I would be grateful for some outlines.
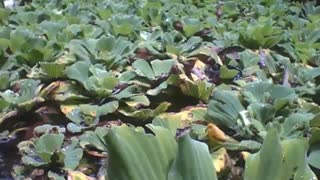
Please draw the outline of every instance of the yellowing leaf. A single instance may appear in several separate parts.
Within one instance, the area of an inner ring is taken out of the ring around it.
[[[189,108],[188,109],[184,109],[177,113],[163,113],[158,116],[161,118],[162,118],[170,120],[178,120],[186,122],[191,122],[197,120],[202,120],[200,119],[194,119],[193,116],[193,111],[198,110],[203,110],[207,108],[203,107],[195,107],[197,106]]]
[[[206,64],[199,60],[196,60],[195,65],[194,63],[194,68],[198,68],[202,69],[206,67]]]
[[[245,161],[251,154],[249,152],[243,151],[242,150],[241,155]]]
[[[218,150],[212,154],[213,158],[213,164],[217,173],[221,172],[224,168],[225,169],[227,163],[226,163],[228,156],[227,152],[225,148],[222,148]]]
[[[60,108],[62,113],[66,115],[69,113],[70,113],[79,106],[73,105],[61,105]]]
[[[133,107],[135,107],[139,105],[148,106],[150,105],[150,102],[148,98],[144,95],[138,95],[130,97],[128,101],[125,102],[128,106]]]

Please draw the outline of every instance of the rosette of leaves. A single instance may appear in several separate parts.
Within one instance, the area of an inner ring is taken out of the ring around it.
[[[134,71],[137,75],[138,76],[143,78],[144,82],[150,82],[157,85],[159,84],[159,86],[154,89],[149,89],[146,94],[152,95],[156,95],[160,93],[163,89],[167,88],[167,84],[166,80],[170,74],[172,70],[172,69],[176,63],[176,61],[172,59],[164,60],[154,60],[149,63],[149,62],[143,59],[138,59],[131,65],[134,69]]]
[[[55,81],[48,85],[48,87],[54,87],[54,88],[49,94],[47,98],[51,100],[53,100],[62,104],[75,104],[75,102],[82,102],[80,103],[87,102],[89,99],[89,97],[85,96],[87,94],[83,93],[86,91],[82,88],[79,88],[77,82],[69,81]]]
[[[41,91],[42,85],[40,85],[40,81],[36,80],[29,79],[25,79],[20,82],[18,82],[19,86],[19,90],[18,92],[14,92],[13,90],[8,89],[3,92],[0,93],[0,95],[3,99],[5,101],[12,107],[16,107],[27,111],[31,109],[36,104],[44,101],[44,99],[41,94]]]
[[[35,33],[23,27],[17,27],[17,29],[13,31],[11,31],[9,38],[8,36],[10,52],[14,53],[13,57],[18,64],[26,64],[30,66],[32,66],[36,65],[36,63],[40,62],[45,61],[52,58],[60,49],[61,48],[54,43],[48,43],[45,38],[44,36],[40,36],[40,37]]]
[[[319,51],[319,45],[320,47],[319,41],[320,37],[318,21],[313,21],[315,22],[309,22],[304,24],[305,28],[302,29],[299,27],[291,32],[290,31],[291,42],[280,46],[284,48],[285,48],[286,52],[293,54],[293,58],[297,61],[300,61],[305,64],[309,62],[311,59],[316,58]]]
[[[312,118],[312,114],[305,113],[299,114],[294,114],[294,112],[287,109],[295,107],[294,103],[298,100],[298,96],[293,88],[287,87],[283,85],[275,85],[271,83],[267,82],[253,82],[255,83],[250,83],[245,87],[244,96],[245,100],[250,103],[247,109],[251,117],[259,122],[260,127],[264,127],[269,123],[277,123],[276,118],[284,119],[283,124],[280,125],[283,127],[283,133],[280,135],[287,136],[296,135],[304,132],[308,127],[309,122]],[[284,117],[278,117],[277,114],[281,114],[284,113],[287,115]],[[294,128],[296,132],[292,134]]]
[[[162,14],[161,12],[162,6],[161,2],[157,1],[149,1],[145,3],[142,8],[139,9],[139,15],[145,20],[143,21],[149,24],[147,25],[154,26],[152,27],[160,25],[162,22]]]
[[[175,63],[175,61],[171,59],[165,60],[154,60],[150,62],[150,64],[145,60],[141,59],[137,59],[132,65],[132,67],[136,69],[135,70],[136,74],[142,77],[144,77],[152,81],[156,80],[163,77],[167,77],[170,74],[171,70]]]
[[[148,108],[144,108],[130,107],[124,107],[119,109],[118,111],[122,114],[126,116],[135,118],[141,120],[151,120],[155,117],[164,112],[168,109],[171,104],[171,103],[166,102],[162,102],[154,109]]]
[[[38,25],[41,30],[48,38],[48,39],[52,40],[56,40],[59,42],[66,42],[72,38],[71,36],[70,38],[68,31],[67,33],[65,29],[68,25],[68,23],[66,22],[58,22],[46,20],[44,20]],[[61,31],[65,33],[64,35],[65,35],[63,39]],[[45,16],[44,14],[43,16]]]
[[[184,17],[182,21],[183,31],[186,37],[191,37],[196,33],[202,30],[203,29],[203,25],[201,21],[197,18]]]
[[[267,82],[255,82],[251,83],[248,83],[243,94],[245,100],[250,104],[245,108],[239,98],[235,94],[235,92],[229,91],[215,91],[208,106],[208,115],[213,117],[214,122],[233,129],[243,136],[248,137],[259,134],[263,138],[268,128],[267,123],[279,123],[275,120],[276,116],[276,113],[281,113],[282,109],[287,115],[291,114],[285,108],[295,101],[296,101],[298,97],[294,89],[281,85],[277,85]],[[291,119],[284,121],[291,121]],[[288,130],[291,128],[285,128]]]
[[[287,103],[295,101],[298,97],[293,88],[287,87],[283,85],[275,85],[269,82],[254,82],[246,85],[244,93],[246,100],[250,103],[256,103],[254,102],[261,103],[268,103],[274,105],[275,110],[278,110],[284,107]]]
[[[240,134],[245,137],[249,135],[248,134],[246,127],[245,122],[240,120],[241,115],[242,114],[240,113],[245,111],[245,109],[241,102],[236,95],[235,91],[218,90],[213,93],[213,95],[208,106],[208,115],[212,118],[213,122],[219,125],[227,127],[233,129]]]
[[[97,59],[104,63],[110,69],[112,69],[123,66],[127,63],[127,60],[129,57],[133,52],[135,50],[133,44],[126,38],[121,36],[117,38],[114,37],[109,35],[110,36],[101,36],[97,42],[97,46],[98,52]]]
[[[70,50],[70,52],[76,56],[78,60],[83,60],[87,62],[91,62],[93,63],[98,62],[106,65],[108,69],[115,69],[124,66],[128,60],[129,55],[135,50],[132,43],[125,37],[119,36],[121,37],[116,38],[111,35],[105,36],[107,35],[100,35],[101,37],[94,39],[87,39],[81,40],[75,39],[71,40],[67,46]]]
[[[59,169],[64,171],[71,170],[75,170],[78,165],[83,153],[82,149],[78,147],[78,140],[75,138],[71,138],[70,143],[66,143],[64,135],[60,134],[48,133],[49,134],[44,134],[38,138],[32,141],[25,141],[21,142],[18,146],[19,150],[22,155],[22,164],[25,166],[21,169],[16,166],[16,173],[20,172],[22,174],[16,174],[17,177],[27,174],[32,175],[28,171],[28,167],[38,168],[39,169],[43,169],[50,172],[52,169],[55,173]],[[62,177],[65,175],[61,174],[59,175]]]
[[[114,112],[118,109],[119,105],[118,101],[112,101],[101,105],[88,104],[72,105],[61,105],[60,109],[66,116],[66,117],[74,123],[78,125],[82,123],[85,123],[85,125],[89,126],[98,124],[100,117]]]
[[[104,138],[106,136],[110,129],[102,127],[98,127],[94,130],[96,131],[86,131],[80,138],[80,146],[85,149],[86,149],[89,147],[93,147],[97,150],[103,153],[106,153],[107,151],[106,145],[107,146],[106,142]]]
[[[177,31],[172,31],[170,32],[165,32],[163,35],[162,39],[166,52],[167,53],[176,55],[180,55],[185,54],[194,50],[198,48],[200,45],[202,41],[203,40],[199,37],[197,37],[193,36],[188,39],[184,38],[181,33]]]
[[[169,79],[168,84],[170,85],[179,87],[179,88],[183,94],[197,99],[202,101],[207,102],[213,91],[214,86],[213,85],[213,84],[207,82],[207,81],[199,79],[193,80],[193,78],[190,78],[184,74],[180,74],[179,76],[175,75],[172,76],[176,78],[173,78]]]
[[[143,21],[139,16],[123,14],[114,14],[111,19],[110,22],[114,34],[117,35],[122,35],[126,36],[131,35],[135,35],[132,33],[136,32],[142,28],[142,25]]]
[[[249,48],[256,49],[261,48],[259,47],[266,48],[270,48],[277,44],[277,43],[281,41],[282,37],[282,31],[280,27],[276,26],[275,27],[275,22],[273,21],[271,17],[261,17],[256,21],[248,22],[244,22],[240,24],[239,30],[240,36],[240,42],[245,46]]]
[[[51,78],[59,78],[64,76],[64,72],[66,65],[67,64],[56,62],[43,62],[41,63],[40,64],[40,65],[43,71],[46,75],[46,77]]]
[[[103,66],[98,64],[96,65],[92,65],[86,62],[80,61],[79,61],[66,68],[66,75],[71,79],[76,80],[83,85],[84,88],[91,93],[91,94],[96,95],[101,98],[102,97],[107,97],[112,94],[113,89],[116,87],[119,82],[118,78],[117,78],[113,75],[111,71],[106,71],[103,67]]]
[[[136,41],[137,45],[137,50],[136,48],[135,53],[137,58],[146,59],[153,59],[158,57],[161,58],[165,55],[162,54],[163,50],[162,42],[160,40],[163,35],[163,33],[160,27],[155,27],[153,31],[152,32],[144,31],[140,31],[140,39]]]
[[[149,95],[155,96],[159,94],[163,90],[168,88],[168,86],[175,86],[179,88],[183,94],[205,101],[209,99],[213,89],[213,85],[202,79],[198,77],[198,74],[191,77],[190,78],[184,74],[182,64],[178,63],[174,60],[157,60],[151,61],[151,67],[146,60],[139,59],[132,64],[138,76],[144,77],[152,81],[159,80],[163,80],[154,87],[153,87],[146,92]],[[179,75],[171,73],[171,69],[174,67],[178,68],[180,72],[181,71]]]
[[[118,102],[123,102],[127,105],[131,107],[138,107],[143,106],[143,107],[151,105],[150,104],[150,102],[147,96],[142,92],[141,91],[141,87],[140,87],[134,83],[138,82],[133,79],[128,79],[124,80],[123,78],[125,78],[122,76],[118,78],[125,84],[121,84],[125,87],[121,87],[121,85],[118,87],[115,93],[113,93],[112,97],[117,99],[120,101]],[[135,77],[134,73],[133,76],[134,77]]]

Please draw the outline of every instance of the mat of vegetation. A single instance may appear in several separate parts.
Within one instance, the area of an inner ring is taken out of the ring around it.
[[[301,3],[276,0],[116,0],[35,0],[31,3],[11,8],[0,7],[0,178],[72,180],[98,179],[121,180],[213,180],[217,179],[274,180],[316,180],[320,175],[320,9],[314,2]]]

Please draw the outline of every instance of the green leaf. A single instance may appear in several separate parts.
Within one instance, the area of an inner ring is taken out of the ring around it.
[[[174,82],[170,82],[169,84],[176,85],[180,88],[183,94],[199,99],[205,102],[207,102],[209,98],[212,94],[214,87],[213,85],[205,81],[200,80],[192,81],[187,77],[185,76],[181,76],[182,78],[181,77],[182,82],[178,81],[178,83]]]
[[[238,73],[238,71],[236,70],[231,70],[226,67],[227,66],[222,66],[220,70],[220,78],[225,79],[231,79],[235,77]]]
[[[279,137],[276,129],[271,129],[268,133],[263,144],[259,153],[251,155],[249,157],[246,161],[246,166],[245,170],[244,179],[250,180],[253,179],[258,179],[265,180],[269,179],[280,180],[282,177],[282,167],[283,169],[282,162],[283,154],[282,150],[282,146],[281,146]],[[286,173],[288,172],[283,172]]]
[[[266,124],[274,119],[276,114],[276,110],[273,106],[269,104],[259,103],[251,103],[248,107],[248,111],[250,108],[254,114],[256,119],[260,122],[264,124]]]
[[[4,23],[10,16],[10,10],[9,10],[5,8],[0,8],[0,24]]]
[[[4,50],[8,48],[10,44],[10,41],[8,39],[0,38],[0,49],[3,49]]]
[[[64,135],[62,134],[44,134],[36,141],[35,146],[36,151],[40,153],[41,152],[53,153],[54,152],[61,149],[64,139]]]
[[[289,102],[296,100],[298,96],[293,88],[287,87],[283,85],[275,85],[271,83],[267,82],[252,82],[254,83],[249,83],[245,88],[246,91],[244,93],[245,96],[247,101],[251,103],[257,102],[266,103],[272,103],[276,109],[277,110],[281,108]]]
[[[245,110],[241,103],[235,94],[231,91],[218,90],[214,92],[212,99],[209,103],[208,108],[208,115],[212,117],[212,118],[216,123],[221,124],[233,129],[236,129],[238,125],[237,120],[240,116],[240,112],[244,111]]]
[[[151,61],[152,70],[153,70],[155,78],[156,77],[158,77],[164,75],[168,75],[170,72],[174,62],[172,61],[174,60],[153,60],[155,61]]]
[[[43,102],[44,100],[43,98],[38,96],[39,91],[39,87],[41,87],[40,82],[39,80],[27,79],[26,79],[19,83],[21,88],[19,93],[15,93],[12,91],[8,89],[4,92],[0,92],[0,96],[6,101],[11,104],[13,104],[25,110],[29,110],[36,104],[40,102]]]
[[[81,83],[82,83],[85,88],[85,89],[101,98],[101,97],[105,97],[111,95],[112,91],[116,86],[119,82],[118,78],[114,77],[112,73],[112,72],[105,71],[103,66],[99,64],[97,64],[93,66],[88,63],[80,61],[78,61],[66,69],[66,73],[67,75],[70,79],[74,79]],[[92,75],[89,76],[89,71]]]
[[[167,76],[170,72],[174,64],[174,61],[172,60],[157,60],[151,61],[151,67],[149,64],[146,60],[141,59],[137,59],[132,65],[135,69],[135,72],[140,76],[145,77],[151,80],[154,80],[162,76]]]
[[[84,121],[87,125],[97,124],[99,121],[100,117],[114,112],[118,109],[119,105],[118,101],[111,101],[102,105],[84,104],[76,105],[68,107],[71,109],[66,112],[65,113],[67,118],[68,118],[72,121],[77,124],[79,124]],[[67,105],[61,109],[68,109]]]
[[[153,71],[151,67],[148,63],[148,62],[142,59],[139,59],[135,61],[134,62],[132,65],[136,70],[135,72],[139,75],[145,77],[147,77],[151,79],[155,79],[155,76]]]
[[[72,103],[76,101],[80,102],[88,99],[89,98],[83,95],[84,89],[79,87],[75,82],[65,81],[57,83],[58,87],[54,89],[54,91],[50,93],[50,97],[55,101],[65,103]],[[53,84],[54,86],[57,84]]]
[[[290,136],[295,136],[299,137],[300,136],[298,135],[303,136],[304,127],[309,126],[309,122],[314,118],[314,115],[311,113],[294,113],[287,117],[283,123],[283,130],[282,135],[285,136],[289,137]]]
[[[4,111],[9,105],[9,103],[3,99],[1,97],[0,100],[0,110]],[[0,121],[1,123],[2,118]]]
[[[80,125],[78,125],[74,123],[68,123],[66,127],[68,131],[68,132],[76,134],[74,133],[81,133],[83,129],[84,128]]]
[[[259,60],[259,56],[251,51],[250,50],[246,50],[244,51],[239,53],[240,57],[240,60],[244,67],[247,68],[248,68],[257,64],[258,64]]]
[[[97,9],[98,14],[101,19],[106,20],[111,17],[113,13],[111,8],[101,8]]]
[[[129,98],[136,95],[137,90],[138,90],[137,86],[133,85],[131,86],[130,86],[126,88],[117,94],[113,96],[116,97],[114,98],[121,100],[119,99],[124,99]]]
[[[78,166],[83,154],[83,150],[80,148],[75,147],[78,145],[78,140],[74,137],[72,138],[71,139],[71,144],[65,147],[62,152],[63,152],[65,156],[64,161],[64,168],[69,170],[73,170]]]
[[[246,22],[241,23],[239,29],[240,35],[240,39],[243,45],[249,48],[257,49],[260,47],[266,48],[270,48],[272,47],[282,40],[282,36],[280,34],[282,31],[282,29],[274,23],[273,19],[269,17],[262,17],[254,21],[250,22],[250,25]]]
[[[109,131],[109,129],[102,127],[97,127],[94,132],[92,131],[86,131],[85,134],[80,137],[80,145],[83,149],[84,148],[89,145],[92,146],[101,151],[107,152],[107,144],[104,138],[107,134]]]
[[[106,103],[100,106],[97,111],[97,115],[101,115],[99,116],[110,114],[108,113],[112,113],[114,112],[118,109],[119,105],[118,101],[113,101]]]
[[[107,172],[109,179],[118,180],[159,180],[167,179],[168,172],[175,157],[177,145],[174,139],[169,131],[163,127],[149,126],[150,130],[155,134],[153,135],[136,130],[125,125],[121,126],[112,128],[105,138],[109,155],[107,166]]]
[[[58,174],[51,171],[48,172],[48,177],[52,180],[65,180],[64,176]]]
[[[144,95],[135,95],[131,97],[130,96],[129,100],[128,100],[125,102],[128,106],[133,107],[139,106],[140,105],[145,106],[149,106],[150,104],[150,102],[148,98]]]
[[[169,173],[168,180],[205,180],[203,179],[210,180],[217,180],[215,169],[212,162],[211,156],[209,152],[208,147],[206,144],[191,139],[189,135],[182,136],[178,140],[178,152],[177,156]]]
[[[237,142],[229,142],[223,143],[223,145],[226,149],[236,151],[234,150],[239,151],[244,150],[242,151],[249,150],[256,150],[260,149],[261,145],[261,144],[255,141],[251,140],[244,140],[239,143]]]
[[[115,14],[117,15],[113,15],[111,19],[111,24],[114,32],[118,35],[118,34],[123,35],[130,35],[132,32],[140,29],[143,21],[142,20],[140,17],[133,15]]]
[[[40,159],[36,159],[28,156],[23,156],[21,159],[22,163],[26,165],[30,165],[36,167],[42,166],[46,164],[48,162],[44,162],[44,161]]]
[[[160,126],[166,128],[171,131],[172,135],[174,136],[176,133],[177,129],[182,128],[183,128],[183,126],[181,118],[169,117],[157,117],[153,119],[152,124],[156,126]]]
[[[184,18],[183,21],[183,30],[186,36],[189,37],[196,33],[200,31],[202,27],[202,24],[198,18]]]
[[[312,145],[310,149],[311,152],[310,153],[308,157],[308,163],[312,166],[318,169],[320,169],[320,145],[318,144],[314,145]]]
[[[66,68],[66,75],[71,79],[77,80],[79,82],[83,84],[87,81],[89,76],[89,72],[90,64],[85,62],[79,61]]]
[[[145,120],[156,117],[158,115],[166,111],[171,104],[167,102],[162,102],[162,103],[158,105],[155,109],[141,109],[137,110],[133,109],[120,109],[119,112],[126,116],[137,118],[143,120]]]
[[[109,52],[113,50],[115,43],[115,38],[112,36],[103,36],[98,40],[97,45],[97,46],[100,50],[105,51],[109,51]]]
[[[6,89],[9,85],[10,79],[9,72],[7,71],[0,71],[0,82],[1,82],[0,86],[0,90],[2,90]]]
[[[83,112],[85,114],[95,116],[105,115],[113,112],[117,109],[119,104],[118,103],[117,101],[113,101],[106,103],[100,106],[98,105],[85,104],[79,105],[81,112]]]
[[[272,127],[268,132],[264,142],[259,152],[255,154],[250,155],[246,161],[246,165],[245,169],[244,178],[249,180],[254,179],[258,179],[265,180],[272,179],[277,180],[290,179],[292,176],[295,179],[316,179],[316,177],[309,167],[306,161],[306,157],[307,149],[308,145],[306,140],[302,139],[289,139],[281,142],[276,129]]]
[[[90,40],[82,40],[74,39],[69,42],[68,47],[72,53],[76,56],[78,60],[82,60],[75,63],[77,63],[82,61],[89,62],[93,55],[94,54],[92,54],[96,45],[96,40],[88,39]],[[83,66],[85,67],[85,65],[79,65],[80,67]]]
[[[308,164],[307,157],[306,159],[308,148],[308,141],[305,139],[287,139],[282,142],[283,149],[285,158],[288,160],[284,162],[284,172],[288,172],[289,173],[287,176],[288,178],[292,177],[292,173],[294,178],[295,179],[303,179],[301,180],[317,179],[317,177],[311,169]]]
[[[55,78],[62,77],[64,75],[65,65],[66,64],[53,63],[49,63],[41,62],[40,65],[43,70],[47,75],[50,78]]]

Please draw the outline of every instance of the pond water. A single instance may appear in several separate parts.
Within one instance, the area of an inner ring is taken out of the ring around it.
[[[11,173],[12,167],[15,162],[17,158],[15,157],[16,155],[16,153],[8,152],[0,152],[0,180],[11,180],[13,179],[11,175]]]
[[[11,173],[13,165],[18,163],[20,158],[18,154],[18,150],[16,147],[16,146],[18,139],[16,136],[14,136],[10,138],[3,138],[5,137],[0,138],[0,180],[11,180],[13,179],[11,175]]]

